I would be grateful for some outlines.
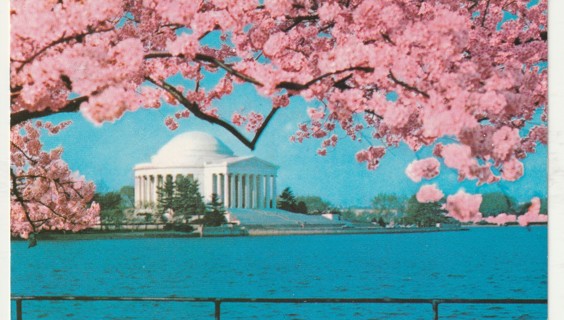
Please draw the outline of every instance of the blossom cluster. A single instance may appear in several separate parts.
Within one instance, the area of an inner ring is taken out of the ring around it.
[[[415,182],[420,182],[423,178],[427,179],[431,179],[435,177],[439,174],[440,170],[440,165],[439,161],[435,158],[429,158],[421,160],[416,160],[409,164],[405,172],[408,177]]]
[[[91,202],[95,189],[93,182],[88,182],[76,172],[72,172],[67,165],[61,158],[62,148],[57,148],[48,152],[42,150],[42,144],[40,140],[40,130],[44,128],[52,133],[56,133],[62,128],[68,126],[69,122],[63,122],[55,126],[49,122],[43,123],[39,121],[34,124],[27,122],[12,128],[10,140],[11,144],[11,165],[10,170],[11,198],[11,233],[26,238],[43,230],[70,230],[74,232],[87,228],[99,223],[99,204]]]
[[[380,162],[380,159],[386,154],[385,148],[381,147],[376,147],[372,146],[368,148],[360,151],[356,153],[356,160],[359,162],[366,162],[367,168],[371,170],[377,168]]]
[[[262,114],[252,111],[247,114],[248,115],[243,115],[238,112],[234,112],[232,115],[231,122],[237,126],[241,126],[245,125],[246,130],[249,132],[256,132],[261,126],[264,120],[264,116]]]
[[[482,201],[482,197],[480,194],[472,195],[461,190],[453,195],[448,196],[444,207],[448,211],[448,215],[454,218],[459,221],[464,222],[478,222],[482,220],[482,215],[479,211],[480,205]]]
[[[444,193],[438,188],[436,184],[432,184],[430,185],[425,185],[421,186],[419,190],[416,194],[416,198],[420,203],[437,202],[443,198],[444,197]]]

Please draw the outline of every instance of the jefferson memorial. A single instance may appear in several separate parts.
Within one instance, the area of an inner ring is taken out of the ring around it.
[[[157,188],[164,185],[164,181],[171,179],[175,180],[181,176],[198,180],[200,186],[200,190],[205,202],[209,202],[213,193],[218,195],[220,200],[226,208],[257,209],[268,209],[276,207],[276,179],[278,166],[253,156],[239,157],[220,140],[204,132],[187,132],[176,136],[166,144],[152,157],[150,162],[139,164],[134,167],[135,183],[135,207],[140,208],[157,204]]]

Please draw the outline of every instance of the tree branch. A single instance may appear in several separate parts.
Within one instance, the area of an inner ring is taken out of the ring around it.
[[[261,82],[234,69],[229,65],[222,61],[214,57],[208,55],[197,53],[193,59],[197,61],[207,62],[212,64],[241,79],[261,87],[264,85]],[[173,58],[171,57],[186,58],[182,55],[174,56],[170,53],[166,52],[152,52],[145,55],[143,59],[164,58]]]
[[[233,126],[229,123],[221,119],[209,115],[200,110],[198,105],[186,99],[177,89],[165,82],[160,83],[147,76],[147,80],[160,87],[171,94],[198,118],[221,126],[227,130],[250,149],[254,150],[257,141],[265,127],[276,112],[277,108],[273,108],[261,126],[257,131],[255,136],[251,142],[244,136]],[[45,109],[41,111],[30,111],[24,110],[12,114],[10,122],[12,127],[25,121],[58,113],[77,112],[82,102],[88,101],[89,97],[83,96],[69,101],[65,107],[57,110]],[[355,71],[372,72],[374,69],[370,67],[352,67],[332,72],[321,75],[303,84],[285,81],[280,83],[275,87],[278,89],[298,90],[303,90],[308,88],[315,83],[327,77],[350,71]],[[265,86],[261,82],[232,68],[230,65],[214,57],[199,53],[195,55],[194,60],[210,63],[247,82],[260,86]],[[143,59],[164,58],[171,58],[175,57],[171,53],[165,52],[150,52],[145,55]],[[341,88],[344,83],[337,81],[336,86]],[[177,58],[184,58],[181,54]],[[347,76],[344,81],[351,77]]]
[[[308,15],[308,16],[286,17],[287,19],[291,19],[294,21],[291,25],[284,29],[281,30],[284,32],[288,32],[302,22],[307,21],[315,21],[319,19],[319,16],[317,15]]]
[[[20,204],[21,205],[25,215],[32,228],[33,232],[33,233],[37,233],[36,227],[35,226],[31,218],[27,208],[25,204],[25,201],[17,188],[17,184],[16,181],[17,177],[14,172],[12,168],[10,168],[10,172],[12,183],[12,193],[16,198],[16,199]]]
[[[223,69],[229,73],[243,80],[252,83],[262,88],[263,84],[257,80],[238,71],[234,69],[230,66],[222,61],[216,58],[211,56],[198,53],[195,57],[195,60],[207,62],[211,63]]]
[[[65,34],[63,33],[60,38],[54,41],[42,48],[32,55],[26,59],[22,61],[18,60],[10,60],[16,62],[21,62],[21,65],[16,68],[16,72],[21,71],[23,67],[27,64],[31,62],[40,55],[49,49],[59,44],[66,43],[75,40],[78,42],[82,42],[86,36],[96,33],[108,32],[114,29],[114,26],[106,29],[96,30],[92,28],[88,28],[87,32],[65,37]]]
[[[270,112],[265,119],[261,125],[257,130],[253,139],[251,142],[251,144],[253,145],[253,149],[254,147],[258,141],[259,137],[263,134],[262,133],[275,114],[279,108],[272,108]]]
[[[355,71],[372,72],[375,70],[370,67],[352,67],[332,72],[321,75],[309,81],[304,84],[301,84],[293,82],[287,82],[285,81],[278,84],[276,88],[280,89],[297,90],[297,91],[304,90],[308,88],[315,83],[329,76],[339,74],[350,71]]]
[[[67,220],[69,220],[66,217],[60,214],[53,209],[51,207],[39,200],[35,200],[37,203],[45,207],[50,210],[53,214],[61,218],[66,221]]]
[[[486,16],[487,16],[490,4],[490,0],[487,0],[486,8],[485,9],[483,17],[482,15],[481,25],[483,28],[485,24]]]
[[[33,159],[19,147],[19,146],[12,142],[10,142],[12,146],[16,148],[21,152],[24,157],[34,165],[38,162],[37,161]]]
[[[385,33],[381,32],[381,36],[382,36],[384,40],[395,46],[396,44],[390,37],[387,33]]]
[[[381,120],[383,120],[383,117],[377,114],[373,111],[368,109],[365,109],[364,112],[376,117]]]
[[[285,89],[298,91],[306,89],[315,83],[329,76],[339,74],[350,71],[374,72],[374,69],[370,67],[363,67],[359,66],[357,67],[352,67],[328,73],[319,76],[311,80],[304,84],[293,82],[283,81],[276,85],[276,89]],[[195,56],[194,60],[199,61],[208,62],[247,82],[254,84],[260,87],[264,86],[264,84],[257,80],[234,69],[228,64],[214,57],[198,53]],[[171,53],[165,52],[151,52],[144,56],[145,59],[160,58],[168,58],[175,57]],[[183,54],[178,56],[178,58],[184,58]]]
[[[62,108],[57,110],[53,110],[48,108],[40,111],[32,111],[24,110],[11,114],[10,121],[10,126],[12,127],[16,125],[31,119],[39,118],[47,116],[54,114],[63,113],[70,113],[78,111],[81,104],[89,99],[87,96],[83,96],[68,101],[68,103]]]
[[[390,69],[388,77],[395,83],[407,89],[407,90],[415,92],[420,94],[427,98],[430,98],[429,94],[423,91],[422,91],[416,87],[410,85],[400,80],[395,77],[391,70]]]
[[[173,86],[164,81],[161,83],[147,76],[146,80],[161,88],[170,94],[180,103],[197,117],[210,123],[219,125],[228,131],[247,147],[251,150],[255,149],[258,140],[265,128],[272,118],[277,108],[273,108],[265,120],[258,129],[253,139],[249,140],[232,125],[224,120],[209,115],[200,110],[198,104],[190,101],[179,91]]]
[[[517,36],[513,42],[514,45],[520,45],[524,43],[526,44],[529,43],[536,41],[542,41],[546,42],[548,38],[548,34],[547,31],[543,31],[539,33],[539,38],[541,39],[530,38],[524,42],[518,37]]]

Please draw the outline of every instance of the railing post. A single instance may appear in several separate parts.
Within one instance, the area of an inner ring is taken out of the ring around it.
[[[19,299],[17,300],[16,301],[16,306],[17,320],[21,320],[23,319],[22,312],[22,301],[23,300]]]
[[[439,318],[439,313],[438,308],[439,302],[437,300],[433,300],[432,302],[432,306],[434,314],[434,320],[438,320]]]
[[[221,302],[220,300],[216,300],[215,302],[214,300],[215,308],[215,318],[216,320],[220,320],[220,312],[221,314],[220,306]]]

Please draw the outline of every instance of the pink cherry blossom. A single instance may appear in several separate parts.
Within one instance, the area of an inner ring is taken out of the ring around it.
[[[385,148],[381,147],[374,147],[372,146],[367,149],[359,151],[356,155],[356,158],[357,162],[366,162],[367,164],[368,169],[375,169],[379,164],[380,160],[385,154]]]
[[[485,221],[492,224],[503,225],[505,225],[509,223],[513,223],[517,222],[517,218],[515,215],[505,214],[507,213],[502,213],[496,216],[490,216],[483,219]]]
[[[175,122],[175,119],[171,117],[166,117],[165,120],[165,124],[169,129],[173,131],[177,129],[179,125],[178,124],[176,120]]]
[[[524,168],[523,163],[516,159],[516,158],[512,158],[508,161],[503,163],[502,170],[502,178],[508,181],[513,181],[517,180],[523,176],[524,172]]]
[[[479,211],[480,205],[483,197],[479,194],[474,194],[476,195],[469,194],[462,190],[453,195],[448,196],[445,204],[445,208],[448,212],[448,216],[452,217],[461,222],[477,222],[482,219],[482,215]]]
[[[541,202],[538,197],[534,197],[531,201],[531,205],[529,206],[528,210],[525,214],[518,217],[518,221],[519,225],[523,226],[527,226],[531,223],[540,222],[548,222],[548,216],[544,214],[539,214],[541,206]]]
[[[187,118],[190,116],[190,112],[187,110],[183,110],[175,113],[175,117],[176,119]]]
[[[250,112],[247,117],[247,121],[246,130],[250,132],[255,132],[261,125],[264,119],[263,115],[258,113],[252,112]]]
[[[416,195],[416,199],[421,203],[436,202],[442,199],[444,196],[443,192],[439,189],[438,188],[436,184],[432,184],[430,185],[423,185],[419,190]]]
[[[462,171],[476,164],[476,160],[472,156],[470,147],[464,145],[454,144],[449,144],[442,147],[441,155],[444,159],[445,165],[451,168],[457,169]]]
[[[276,108],[288,106],[290,101],[289,100],[288,95],[284,94],[282,95],[273,97],[272,99],[273,103],[273,107]]]
[[[199,42],[196,36],[192,34],[193,35],[182,34],[173,41],[167,42],[167,50],[173,55],[177,56],[181,55],[188,58],[193,58],[197,52],[199,48]]]
[[[428,158],[420,160],[415,160],[409,164],[405,171],[406,175],[414,182],[420,182],[423,178],[427,179],[431,179],[435,177],[439,174],[440,170],[440,165],[439,161],[435,158]]]
[[[308,108],[307,111],[308,116],[309,116],[312,121],[318,121],[322,119],[325,115],[323,108],[313,109],[315,108]]]
[[[232,118],[231,120],[234,125],[241,126],[245,121],[246,123],[246,117],[245,117],[238,113],[233,113]]]
[[[500,160],[504,160],[508,158],[511,154],[511,153],[520,142],[520,139],[518,129],[511,129],[510,127],[504,126],[495,132],[492,137],[493,149],[493,158]]]

